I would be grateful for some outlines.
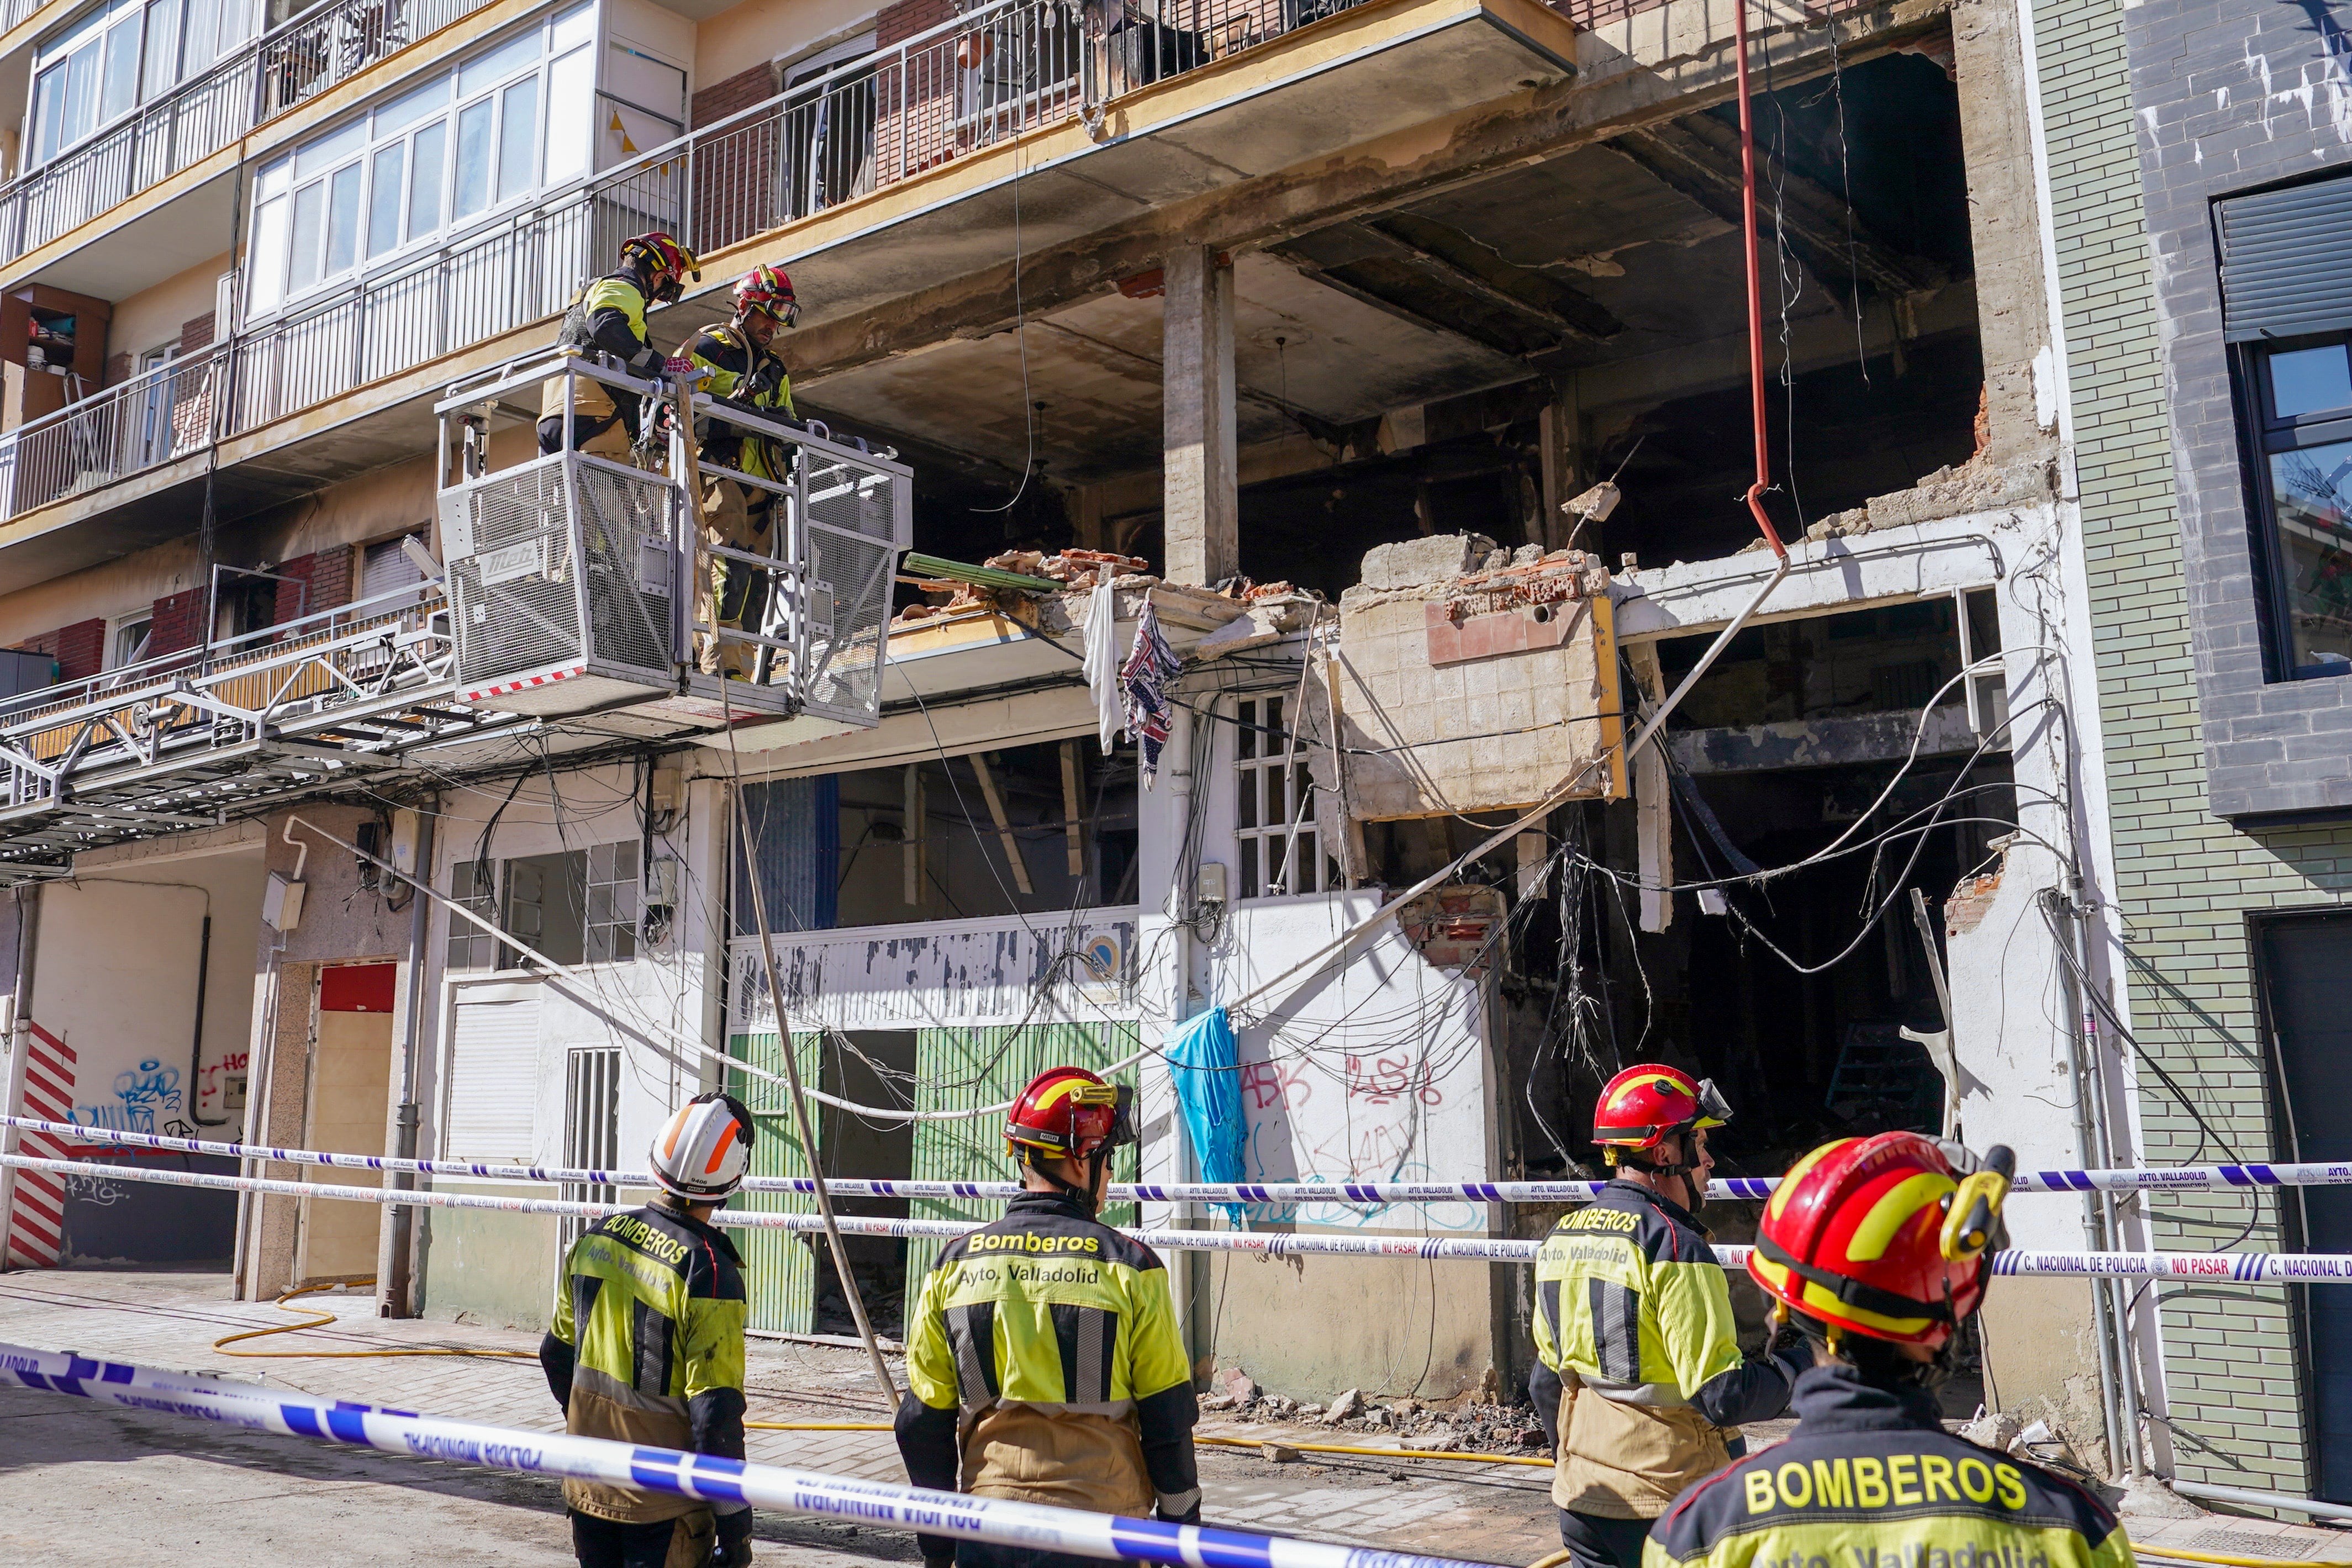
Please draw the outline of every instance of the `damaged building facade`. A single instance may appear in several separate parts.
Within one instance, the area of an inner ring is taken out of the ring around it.
[[[2188,977],[2137,933],[2181,924],[2149,840],[2183,811],[2242,857],[2237,820],[2333,805],[2322,793],[2226,811],[2179,763],[2200,736],[2186,652],[2126,657],[2189,593],[2161,410],[2216,420],[2226,354],[2161,375],[2119,6],[2090,0],[1748,6],[1768,396],[1751,404],[1736,10],[1727,0],[1108,4],[358,3],[172,24],[52,0],[0,34],[0,78],[26,116],[0,203],[0,643],[12,647],[0,863],[16,882],[10,1103],[96,1127],[544,1166],[625,1167],[681,1098],[724,1082],[761,1112],[760,1175],[803,1174],[775,1082],[786,1050],[820,1093],[819,1160],[835,1176],[971,1180],[1004,1175],[995,1106],[1047,1063],[1097,1065],[1142,1092],[1146,1180],[1201,1173],[1164,1050],[1182,1023],[1223,1007],[1237,1032],[1241,1179],[1439,1180],[1589,1174],[1591,1099],[1618,1064],[1659,1058],[1716,1078],[1737,1108],[1725,1171],[1769,1173],[1826,1137],[1904,1126],[2012,1143],[2037,1166],[2212,1159],[2116,1030],[2179,989],[2209,999],[2160,1047],[2178,1079],[2231,1094],[2230,1155],[2280,1153],[2245,942]],[[880,509],[856,580],[812,569],[799,630],[872,662],[863,721],[819,724],[749,682],[646,695],[467,677],[468,599],[554,570],[499,564],[457,493],[530,471],[536,393],[512,377],[625,236],[659,225],[701,256],[701,278],[649,322],[665,348],[726,315],[726,287],[755,261],[790,271],[804,316],[782,343],[818,466]],[[1969,1386],[2099,1468],[2303,1490],[2323,1446],[2226,1416],[2204,1313],[2305,1334],[2284,1291],[2206,1296],[2019,1278],[1995,1292]],[[9,1190],[13,1260],[231,1260],[242,1294],[372,1276],[387,1312],[541,1316],[565,1222],[483,1210],[400,1211],[16,1176]],[[1306,1399],[1352,1386],[1437,1400],[1524,1381],[1529,1281],[1509,1266],[1184,1254],[1180,1300],[1198,1363]],[[1132,1209],[1149,1222],[1406,1234],[1535,1235],[1541,1210],[1467,1205]],[[845,1282],[797,1236],[746,1241],[759,1331],[839,1333]],[[2009,1211],[2016,1244],[2054,1250],[2228,1242],[2166,1214],[2036,1197]],[[852,1272],[887,1332],[934,1243],[853,1238]],[[1123,736],[1120,664],[1148,625],[1165,640],[1164,719]],[[1786,569],[1740,500],[1760,433]],[[2246,1364],[2268,1397],[2317,1412],[2315,1385],[2262,1351]],[[984,1218],[966,1201],[844,1199],[844,1213]],[[141,66],[75,98],[74,59],[119,47]],[[2146,340],[2110,348],[2118,290]]]

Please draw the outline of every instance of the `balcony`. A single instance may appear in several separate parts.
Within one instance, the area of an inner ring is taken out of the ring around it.
[[[495,0],[330,0],[249,42],[78,145],[0,188],[0,265],[18,262],[133,198],[195,170],[249,134],[423,39],[492,5]],[[202,235],[146,235],[189,266],[228,247],[228,229],[201,225]],[[1,19],[32,8],[26,0],[11,0]],[[226,163],[199,181],[205,184],[233,171]]]
[[[245,331],[202,360],[118,386],[19,429],[0,444],[0,592],[185,532],[185,490],[215,467],[215,507],[231,517],[429,446],[432,397],[446,384],[533,349],[577,286],[631,234],[665,226],[707,259],[703,292],[715,298],[752,255],[788,262],[817,319],[848,314],[1003,261],[1019,201],[1025,243],[1042,247],[1180,196],[1252,177],[1570,72],[1575,29],[1536,0],[1207,0],[1185,5],[1186,26],[1157,19],[1174,0],[1127,0],[1108,11],[1027,0],[997,0],[852,62],[397,267]],[[103,509],[110,515],[105,541],[74,525]]]

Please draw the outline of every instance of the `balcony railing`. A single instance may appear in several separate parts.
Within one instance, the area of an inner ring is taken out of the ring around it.
[[[14,260],[237,141],[249,131],[368,67],[487,5],[490,0],[332,0],[236,48],[228,57],[135,110],[120,122],[0,189],[0,258]],[[10,0],[8,14],[13,18],[22,0]]]
[[[0,879],[97,844],[207,823],[271,799],[357,779],[411,747],[439,743],[512,722],[511,716],[455,703],[454,648],[441,585],[409,586],[248,634],[45,689],[0,705]]]
[[[994,0],[947,23],[883,47],[406,263],[291,310],[206,354],[115,386],[0,439],[0,498],[8,516],[116,481],[562,312],[573,291],[635,233],[663,227],[707,256],[990,144],[1096,110],[1107,100],[1342,10],[1356,0],[1145,0],[1074,6],[1058,0]],[[260,58],[312,60],[320,73],[346,68],[330,40],[353,37],[356,49],[391,47],[391,17],[454,19],[480,0],[347,0],[265,37]]]

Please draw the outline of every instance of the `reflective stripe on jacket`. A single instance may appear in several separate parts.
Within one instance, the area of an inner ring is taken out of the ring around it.
[[[1738,1422],[1777,1416],[1787,1402],[1790,1374],[1775,1361],[1747,1359],[1738,1343],[1727,1279],[1702,1230],[1687,1211],[1635,1184],[1611,1182],[1591,1204],[1563,1218],[1540,1247],[1536,1264],[1535,1344],[1542,1368],[1530,1384],[1559,1445],[1552,1496],[1562,1509],[1608,1518],[1655,1518],[1687,1486],[1731,1462]]]
[[[1850,1365],[1811,1367],[1798,1379],[1794,1402],[1801,1422],[1789,1438],[1688,1490],[1654,1527],[1644,1550],[1643,1568],[1769,1568],[1819,1561],[1855,1568],[2133,1568],[2133,1549],[2115,1516],[2095,1497],[2061,1477],[1945,1433],[1933,1397],[1917,1390],[1891,1390],[1866,1384]]]
[[[724,1233],[667,1207],[647,1207],[606,1218],[572,1246],[557,1293],[550,1338],[572,1350],[565,1427],[570,1433],[741,1458],[747,1303],[740,1257]],[[566,1501],[578,1511],[624,1522],[646,1522],[685,1515],[707,1505],[693,1500],[574,1480],[565,1482]]]
[[[1177,1328],[1166,1269],[1150,1249],[1093,1219],[1060,1195],[1031,1193],[1013,1198],[1002,1220],[950,1243],[923,1283],[907,1339],[909,1398],[898,1425],[910,1478],[923,1485],[956,1485],[970,1493],[1134,1515],[1190,1513],[1199,1503],[1199,1482],[1191,1434],[1197,1416],[1190,1364]]]

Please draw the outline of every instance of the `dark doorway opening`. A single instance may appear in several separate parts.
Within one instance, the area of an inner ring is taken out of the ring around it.
[[[2257,918],[2253,936],[2264,1017],[2278,1064],[2273,1103],[2279,1124],[2274,1143],[2283,1157],[2296,1162],[2352,1161],[2352,1015],[2344,1007],[2347,976],[2352,976],[2352,914],[2330,913]],[[2311,1382],[2306,1427],[2314,1452],[2314,1496],[2336,1503],[2352,1502],[2352,1291],[2337,1286],[2296,1286],[2297,1317]],[[2352,1252],[2352,1187],[2295,1187],[2284,1207],[2293,1250]]]

